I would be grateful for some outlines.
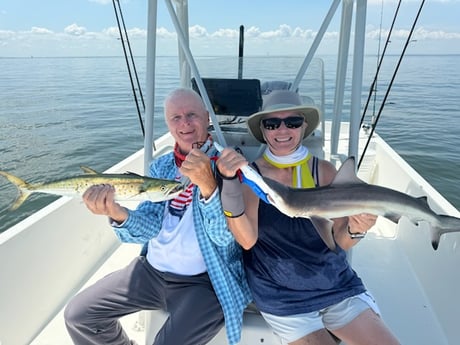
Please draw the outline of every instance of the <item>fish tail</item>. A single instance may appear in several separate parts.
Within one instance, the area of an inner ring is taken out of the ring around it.
[[[17,198],[13,204],[10,208],[10,210],[15,210],[20,207],[20,206],[32,193],[29,189],[30,185],[26,182],[18,177],[4,171],[0,171],[0,175],[3,176],[7,179],[13,184],[17,187],[19,194]]]

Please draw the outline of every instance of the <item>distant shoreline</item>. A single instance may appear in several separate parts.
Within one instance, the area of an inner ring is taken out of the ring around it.
[[[49,59],[72,58],[125,58],[121,55],[112,56],[108,55],[109,56],[0,56],[0,59],[35,59],[33,58],[42,59]],[[243,58],[262,58],[260,57],[269,58],[302,58],[305,56],[299,55],[248,55]],[[425,57],[436,56],[460,56],[460,53],[448,53],[444,54],[440,53],[436,54],[409,54],[409,53],[404,56],[416,56],[420,57],[427,56]],[[229,58],[233,57],[238,58],[237,56],[225,55],[198,55],[194,58]],[[177,58],[177,55],[162,55],[157,58],[170,58],[172,57]],[[326,57],[335,56],[335,54],[322,54],[317,57]],[[365,54],[366,57],[373,57],[377,56],[377,54]],[[133,56],[136,58],[146,58],[146,55],[140,55],[138,56]],[[399,56],[399,54],[387,54],[387,56]]]

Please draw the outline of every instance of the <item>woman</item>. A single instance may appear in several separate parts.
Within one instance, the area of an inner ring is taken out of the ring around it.
[[[338,246],[335,252],[331,251],[322,240],[308,218],[291,218],[283,214],[273,206],[262,202],[247,186],[243,187],[235,177],[236,171],[248,163],[245,158],[232,149],[226,148],[216,164],[223,179],[221,198],[230,228],[236,239],[245,250],[244,262],[248,280],[255,303],[266,320],[283,341],[291,345],[312,344],[331,345],[336,344],[335,336],[349,345],[380,344],[390,345],[399,343],[380,318],[378,307],[358,276],[349,265],[345,251],[355,245],[375,223],[376,217],[367,213],[334,220],[333,233]],[[313,132],[319,123],[319,112],[315,107],[301,105],[300,95],[292,91],[281,90],[270,93],[264,101],[263,110],[248,118],[248,126],[250,131],[259,142],[268,144],[264,154],[252,164],[263,175],[288,186],[312,188],[331,184],[337,171],[331,163],[312,156],[301,141]]]

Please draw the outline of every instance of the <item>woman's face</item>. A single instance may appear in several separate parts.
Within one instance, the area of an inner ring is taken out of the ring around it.
[[[304,116],[294,111],[285,111],[281,112],[273,112],[264,116],[260,123],[261,130],[265,140],[272,153],[278,156],[288,155],[297,149],[303,138],[305,130],[308,125],[305,121]]]

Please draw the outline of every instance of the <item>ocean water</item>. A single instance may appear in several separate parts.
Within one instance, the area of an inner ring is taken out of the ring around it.
[[[81,173],[79,166],[84,165],[103,171],[143,147],[143,138],[124,58],[120,57],[84,58],[0,58],[0,168],[33,183],[44,182]],[[377,132],[423,176],[455,206],[460,209],[460,193],[458,171],[460,167],[460,141],[458,117],[460,113],[460,75],[459,56],[422,56],[408,55],[403,60],[377,127]],[[265,80],[279,80],[292,81],[302,61],[301,57],[266,57],[245,57],[244,66],[244,77]],[[16,212],[8,209],[17,194],[14,186],[0,177],[0,233],[57,198],[49,195],[33,194]],[[178,63],[175,57],[160,57],[157,61],[156,100],[158,117],[155,126],[155,138],[167,131],[162,116],[162,101],[165,94],[178,85]],[[233,57],[196,58],[202,77],[237,77],[238,61]],[[370,105],[367,114],[377,114],[388,84],[396,67],[399,57],[387,56],[381,70],[381,76],[378,82],[376,102]],[[325,55],[326,103],[326,119],[330,119],[333,91],[330,87],[334,82],[335,57]],[[365,60],[363,99],[367,99],[367,93],[375,73],[377,58],[369,55]],[[141,87],[144,92],[145,57],[140,57],[135,60]]]

